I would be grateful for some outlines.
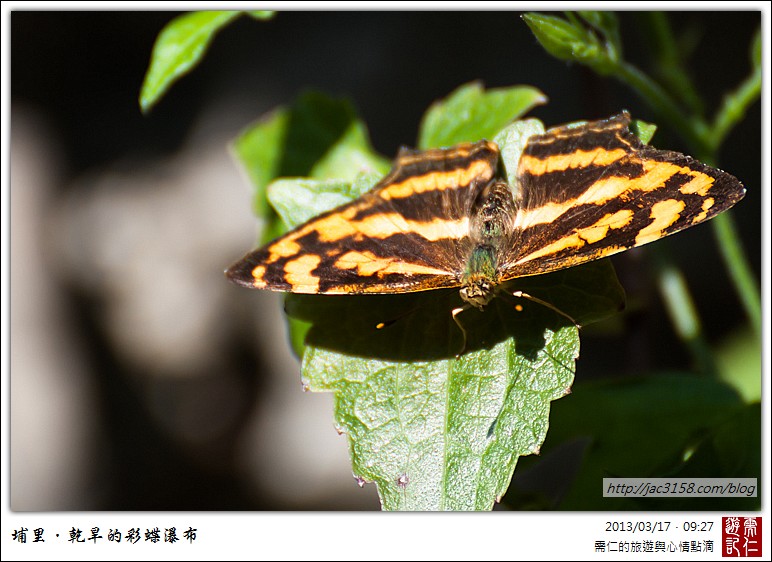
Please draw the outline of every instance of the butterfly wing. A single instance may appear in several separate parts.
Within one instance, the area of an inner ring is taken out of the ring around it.
[[[729,208],[742,198],[745,192],[741,183],[731,175],[703,164],[684,154],[656,149],[644,144],[627,129],[631,118],[626,111],[608,119],[574,127],[560,127],[529,139],[518,167],[517,211],[513,239],[500,268],[502,280],[554,271],[620,252],[658,239],[704,221]]]
[[[471,244],[469,237],[469,213],[477,192],[494,178],[499,153],[495,143],[481,142],[419,152],[402,149],[391,172],[371,190],[356,200],[318,216],[265,246],[248,254],[225,272],[236,283],[255,288],[315,294],[387,293],[410,292],[443,287],[457,287]]]

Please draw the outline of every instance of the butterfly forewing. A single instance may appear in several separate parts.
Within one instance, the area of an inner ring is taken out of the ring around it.
[[[460,272],[470,251],[469,217],[476,193],[494,178],[499,152],[495,144],[481,141],[445,149],[436,149],[422,152],[402,150],[393,169],[379,184],[359,199],[321,215],[246,256],[227,271],[227,275],[236,282],[251,287],[302,293],[393,293],[459,286]]]
[[[653,241],[708,219],[732,206],[744,196],[744,188],[736,178],[679,153],[659,150],[644,144],[628,130],[630,116],[624,112],[607,120],[592,122],[576,127],[561,127],[530,139],[521,158],[518,173],[518,212],[515,219],[515,230],[501,267],[501,280],[548,272],[576,265]]]

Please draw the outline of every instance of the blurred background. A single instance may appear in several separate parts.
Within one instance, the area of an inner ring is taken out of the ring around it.
[[[228,145],[249,123],[310,87],[351,99],[368,125],[374,148],[391,159],[401,145],[414,146],[420,118],[430,104],[470,80],[482,80],[487,87],[527,84],[541,88],[551,102],[531,112],[548,126],[581,119],[604,118],[623,109],[644,120],[655,121],[652,113],[627,87],[546,55],[516,12],[283,12],[267,23],[241,17],[218,34],[201,65],[175,85],[147,117],[139,113],[138,94],[156,36],[177,12],[13,12],[11,16],[11,509],[20,510],[364,510],[380,508],[374,485],[358,487],[350,471],[346,438],[335,433],[331,395],[302,393],[298,362],[288,347],[279,296],[242,289],[226,282],[222,270],[254,245],[260,228],[250,211],[250,189]],[[584,332],[576,381],[692,367],[689,354],[674,334],[641,249],[613,258],[629,301],[625,314]],[[750,73],[749,44],[761,21],[759,12],[676,12],[668,15],[677,38],[694,45],[688,68],[712,115],[722,96]],[[670,250],[684,271],[711,345],[746,338],[744,315],[718,255],[710,226],[699,226],[670,239]],[[757,275],[761,256],[761,114],[758,102],[726,141],[718,165],[744,181],[749,193],[732,212]],[[619,15],[626,58],[646,69],[650,57],[639,13],[625,12]],[[661,148],[688,150],[674,132],[661,127],[651,144]]]

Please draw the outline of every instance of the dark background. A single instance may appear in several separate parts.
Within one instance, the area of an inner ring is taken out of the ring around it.
[[[56,188],[50,195],[49,208],[86,178],[118,163],[144,168],[177,154],[202,116],[214,108],[220,113],[214,128],[232,138],[251,121],[310,87],[351,98],[369,128],[374,148],[390,158],[401,145],[414,145],[421,116],[431,103],[467,81],[480,80],[488,87],[528,84],[540,88],[551,101],[531,112],[548,126],[576,120],[602,118],[627,108],[635,118],[656,122],[653,114],[628,88],[577,65],[569,65],[546,55],[516,12],[286,12],[265,23],[242,16],[218,34],[201,64],[174,86],[147,117],[139,112],[137,97],[157,33],[177,14],[166,12],[18,12],[11,13],[11,82],[13,133],[15,139],[20,108],[46,122],[51,139],[58,147]],[[342,497],[293,502],[261,493],[237,460],[241,427],[260,405],[259,397],[269,375],[265,359],[251,344],[256,335],[242,332],[226,345],[228,369],[235,371],[242,400],[221,407],[238,410],[212,443],[199,447],[184,445],[156,425],[145,404],[148,385],[161,385],[161,401],[202,379],[168,380],[126,363],[98,320],[103,297],[52,273],[50,281],[68,305],[67,329],[79,335],[96,401],[92,420],[98,454],[89,459],[88,488],[93,494],[72,505],[74,509],[126,510],[141,509],[378,509],[377,501],[346,498],[359,492],[353,481]],[[674,334],[638,250],[614,260],[633,306],[612,335],[590,332],[583,339],[576,381],[597,376],[623,376],[648,370],[691,369],[690,357]],[[739,84],[750,73],[749,44],[761,21],[759,12],[687,12],[669,14],[675,37],[698,40],[687,66],[712,116],[724,93]],[[700,226],[667,241],[691,287],[709,343],[717,342],[746,322],[720,259],[709,226]],[[718,165],[742,180],[749,193],[733,211],[746,250],[758,275],[761,249],[761,115],[758,101],[725,142]],[[619,13],[626,58],[648,71],[649,47],[637,13]],[[676,132],[661,127],[651,144],[663,148],[688,151]],[[236,287],[227,287],[235,307],[249,307],[252,298]],[[242,247],[221,258],[223,267],[253,243],[246,232]],[[24,365],[16,365],[12,377],[24,377]],[[30,508],[13,502],[13,509]]]

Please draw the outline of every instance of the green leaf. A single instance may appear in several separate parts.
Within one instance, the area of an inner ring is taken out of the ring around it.
[[[268,218],[272,213],[266,197],[266,188],[273,179],[278,176],[285,148],[286,131],[289,123],[290,111],[284,108],[279,108],[263,118],[257,123],[252,125],[239,136],[233,143],[233,151],[249,177],[253,191],[253,211],[256,216]]]
[[[330,149],[325,156],[314,165],[310,173],[312,177],[323,179],[342,179],[350,181],[355,179],[361,173],[373,172],[382,175],[386,174],[390,167],[390,161],[378,155],[372,150],[366,128],[361,121],[354,121]]]
[[[645,144],[649,144],[651,140],[656,132],[657,128],[655,124],[645,122],[645,121],[634,119],[631,123],[629,129],[634,134]]]
[[[384,174],[376,172],[362,172],[356,176],[350,188],[351,193],[353,198],[358,198],[368,191],[370,191],[382,178]]]
[[[517,174],[519,159],[526,145],[529,138],[534,135],[543,134],[545,131],[544,126],[540,120],[533,118],[522,120],[518,120],[500,131],[493,139],[499,148],[502,162],[509,183],[512,185]]]
[[[598,13],[584,12],[585,19],[589,18],[591,25],[606,26],[612,27],[602,27],[606,40],[603,44],[590,29],[585,28],[575,16],[571,15],[574,21],[567,21],[561,18],[537,13],[528,13],[522,16],[534,35],[545,50],[555,57],[567,61],[575,61],[589,66],[602,75],[607,75],[616,71],[618,67],[620,45],[613,26],[605,16],[591,15]]]
[[[423,149],[435,147],[451,146],[461,142],[476,141],[484,138],[491,139],[505,126],[534,107],[546,102],[546,97],[537,89],[527,86],[522,86],[485,90],[480,83],[474,82],[460,87],[443,100],[435,102],[425,114],[420,127],[418,146]]]
[[[154,46],[150,66],[144,80],[140,95],[140,106],[143,113],[147,113],[175,81],[188,72],[201,60],[209,44],[219,30],[239,15],[240,11],[206,11],[188,13],[174,19],[161,31]]]
[[[615,14],[609,11],[578,11],[577,13],[581,18],[595,29],[606,35],[612,35],[618,32],[618,20]]]
[[[736,415],[742,404],[737,394],[728,386],[712,378],[676,373],[667,373],[632,379],[585,382],[575,385],[570,399],[556,403],[551,416],[551,429],[539,460],[531,463],[523,475],[523,481],[528,481],[529,472],[536,470],[539,463],[551,463],[554,454],[563,459],[565,484],[564,497],[549,497],[549,505],[568,510],[591,510],[646,509],[640,500],[629,498],[603,498],[599,488],[603,477],[668,477],[678,470],[705,435]],[[573,455],[581,462],[578,472],[573,472],[565,456],[559,455],[573,444],[578,444],[587,454]],[[510,491],[515,500],[526,491],[522,489]]]
[[[311,91],[301,95],[291,108],[285,134],[284,154],[278,172],[278,176],[310,175],[319,162],[324,159],[335,146],[340,143],[349,145],[358,142],[362,143],[361,149],[366,152],[370,150],[365,127],[358,119],[354,107],[347,99],[331,97],[323,93]],[[353,178],[358,170],[347,170],[346,177]]]
[[[348,434],[355,476],[377,484],[384,510],[489,510],[506,489],[519,456],[536,453],[547,432],[550,402],[566,394],[572,384],[574,360],[578,353],[578,331],[549,310],[527,302],[520,317],[500,301],[490,306],[470,328],[478,334],[484,329],[508,338],[487,348],[479,348],[455,360],[442,338],[452,328],[449,309],[428,304],[447,302],[449,293],[411,302],[420,308],[388,329],[377,331],[372,324],[363,323],[354,306],[368,307],[366,317],[372,318],[372,309],[363,302],[336,305],[334,318],[342,348],[331,349],[315,339],[318,334],[325,341],[332,325],[316,332],[317,322],[309,331],[303,363],[303,379],[312,391],[335,391],[335,418],[341,430]],[[368,355],[373,355],[375,349],[395,355],[392,359],[358,356],[362,344],[370,348]],[[378,307],[380,314],[393,314],[400,299],[380,299],[385,309]],[[372,343],[381,334],[381,342]]]
[[[506,490],[519,457],[539,450],[548,426],[550,401],[562,396],[570,389],[579,342],[577,330],[565,318],[538,304],[523,299],[518,313],[509,301],[497,299],[482,313],[472,310],[460,316],[469,337],[468,352],[459,359],[452,358],[461,343],[460,332],[451,319],[450,311],[461,304],[456,290],[407,295],[325,296],[289,295],[286,308],[288,314],[310,323],[302,369],[304,384],[313,391],[335,391],[335,418],[340,430],[348,434],[355,476],[377,484],[384,510],[490,509]],[[607,259],[522,282],[517,285],[546,300],[553,298],[559,308],[587,323],[617,310],[621,293],[608,289],[607,276],[614,274]],[[597,288],[607,286],[606,294]]]
[[[619,25],[617,17],[614,12],[606,11],[578,11],[579,16],[592,27],[601,33],[607,42],[606,49],[610,57],[615,61],[618,59],[621,51],[621,42],[619,34]]]
[[[537,13],[526,13],[522,17],[536,38],[545,50],[558,59],[571,61],[575,59],[575,49],[581,45],[585,45],[592,40],[592,35],[587,33],[582,27],[573,24],[561,18]]]
[[[336,99],[318,92],[307,92],[299,97],[290,107],[278,109],[245,130],[234,142],[234,151],[250,179],[253,189],[253,207],[256,215],[270,218],[271,212],[266,199],[266,186],[277,177],[308,176],[320,179],[339,179],[351,181],[363,170],[381,174],[388,169],[388,163],[371,148],[365,125],[358,119],[351,103],[344,99]]]
[[[267,197],[272,206],[283,220],[288,229],[301,224],[322,213],[343,204],[347,203],[355,198],[352,193],[350,183],[342,180],[330,180],[324,181],[302,178],[282,178],[271,183],[268,187]]]

